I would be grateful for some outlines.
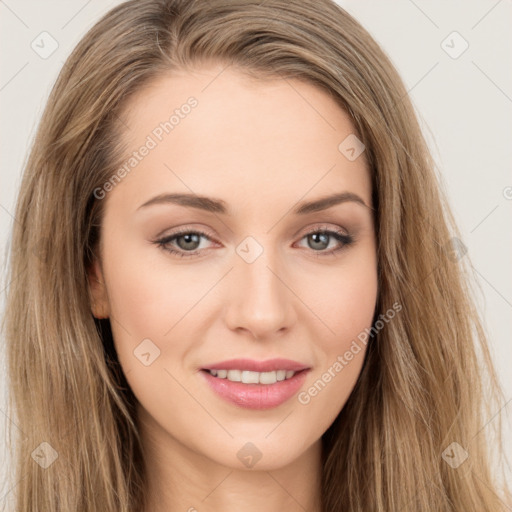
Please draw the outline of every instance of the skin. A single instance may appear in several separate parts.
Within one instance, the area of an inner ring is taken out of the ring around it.
[[[257,411],[240,408],[219,398],[205,383],[200,369],[216,361],[240,357],[264,360],[284,356],[312,367],[301,390],[307,390],[346,352],[357,335],[371,326],[377,298],[377,258],[371,199],[372,185],[364,154],[351,162],[337,149],[340,142],[355,131],[349,117],[326,92],[300,80],[253,81],[232,68],[213,64],[160,77],[132,98],[122,117],[126,126],[123,138],[129,156],[159,124],[193,95],[199,103],[103,200],[105,209],[101,235],[100,256],[90,272],[93,314],[99,318],[110,317],[117,355],[138,402],[138,419],[147,460],[149,482],[147,511],[320,511],[321,438],[345,404],[361,371],[365,347],[306,405],[294,397],[274,409]],[[162,193],[183,192],[223,199],[230,216],[173,204],[139,205]],[[348,202],[302,216],[291,213],[298,202],[316,199],[337,192],[353,192],[366,203]],[[190,239],[178,238],[167,245],[174,249],[198,254],[191,257],[174,256],[154,242],[178,228],[206,231],[209,238]],[[331,236],[320,240],[307,235],[308,231],[340,230],[353,236],[354,243],[329,256],[329,250],[344,245]],[[264,251],[250,264],[235,251],[248,235],[254,238]],[[159,356],[147,367],[133,353],[145,338],[160,349]],[[236,455],[249,441],[261,452],[261,459],[250,469]]]

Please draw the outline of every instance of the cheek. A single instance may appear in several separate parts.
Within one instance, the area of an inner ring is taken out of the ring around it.
[[[363,364],[376,305],[378,290],[378,277],[374,257],[367,260],[360,260],[340,269],[328,279],[316,280],[316,287],[313,287],[313,281],[306,287],[309,303],[314,304],[314,311],[326,328],[322,328],[323,337],[318,335],[320,331],[310,334],[315,341],[318,365],[310,374],[297,398],[298,402],[308,416],[318,418],[324,430],[328,428],[345,404],[357,381]]]
[[[332,355],[350,345],[351,340],[371,325],[375,311],[378,291],[378,281],[376,259],[374,251],[365,249],[349,254],[335,266],[326,266],[315,271],[306,269],[296,282],[301,284],[294,289],[300,294],[301,298],[318,320],[318,328],[316,334],[311,332],[311,338],[317,340],[324,353]]]
[[[134,250],[121,255],[118,259],[112,259],[115,263],[105,270],[108,280],[112,331],[117,355],[131,389],[139,401],[163,425],[174,425],[181,422],[171,412],[178,410],[190,410],[192,416],[201,417],[202,409],[193,410],[194,404],[186,390],[192,390],[196,384],[191,373],[184,372],[182,366],[187,359],[187,354],[194,350],[194,308],[209,286],[184,265],[174,267],[153,261]]]
[[[330,286],[325,289],[325,300],[321,302],[323,315],[331,322],[328,324],[335,333],[335,339],[344,340],[357,334],[372,322],[377,298],[377,273],[370,268],[362,272],[353,271],[345,273],[337,279],[331,279]]]
[[[202,278],[193,265],[173,264],[163,256],[163,251],[155,247],[148,247],[137,244],[130,245],[128,241],[121,244],[128,249],[119,254],[113,241],[110,245],[110,254],[105,247],[106,260],[105,269],[112,315],[118,325],[122,337],[126,337],[126,331],[123,335],[122,328],[136,336],[162,338],[200,300],[207,290],[213,277],[211,271]]]
[[[169,375],[161,371],[165,368],[172,372],[176,362],[183,361],[194,346],[191,343],[191,332],[183,329],[187,326],[191,329],[190,319],[194,317],[195,306],[211,285],[209,279],[200,279],[194,272],[191,264],[169,264],[157,247],[149,247],[145,244],[131,242],[130,237],[121,238],[118,234],[110,232],[110,238],[105,237],[104,256],[104,270],[111,313],[111,323],[114,343],[120,363],[135,393],[146,386],[156,389],[164,389],[169,386]],[[162,382],[157,381],[161,376]]]

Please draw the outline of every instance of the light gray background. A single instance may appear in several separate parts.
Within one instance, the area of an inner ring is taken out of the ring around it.
[[[512,160],[512,62],[512,6],[510,0],[452,2],[399,0],[391,1],[348,0],[338,2],[360,21],[381,45],[398,69],[406,84],[438,166],[472,262],[481,292],[477,298],[490,338],[492,351],[507,398],[489,421],[505,421],[507,438],[511,439],[512,381],[512,338],[511,333],[512,283],[511,275],[512,251],[512,176],[510,172]],[[120,2],[65,0],[56,1],[0,0],[0,49],[1,166],[0,209],[2,276],[5,277],[5,255],[10,237],[16,193],[20,181],[22,165],[49,91],[65,59],[84,33],[109,9]],[[5,426],[10,420],[5,413],[5,398],[8,392],[4,377],[5,371],[4,347],[2,342],[0,357],[0,509],[9,502],[10,490],[2,473],[5,457]],[[40,33],[47,31],[59,43],[56,52],[42,59],[30,46],[33,41],[42,46]],[[448,36],[456,30],[470,46],[457,58],[452,58],[445,49],[457,54],[464,42],[457,36]],[[510,457],[511,443],[507,440],[507,451]],[[1,305],[3,312],[4,294],[2,290]]]

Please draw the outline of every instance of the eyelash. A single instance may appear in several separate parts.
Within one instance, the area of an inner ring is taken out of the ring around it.
[[[312,234],[322,234],[329,235],[339,242],[342,242],[342,245],[327,251],[323,250],[319,251],[312,250],[318,257],[329,256],[334,256],[335,254],[351,245],[355,241],[352,236],[339,231],[321,228],[317,228],[306,233],[302,236],[301,240]],[[184,229],[173,233],[155,241],[154,243],[167,252],[179,257],[193,257],[198,255],[200,251],[194,251],[196,252],[177,250],[173,249],[169,247],[170,242],[185,234],[200,235],[212,241],[211,237],[206,232]]]

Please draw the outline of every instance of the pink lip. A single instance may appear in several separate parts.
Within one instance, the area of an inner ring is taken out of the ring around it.
[[[294,371],[298,372],[309,368],[308,366],[292,360],[280,358],[271,359],[266,361],[261,361],[239,358],[218,362],[203,368],[208,370],[219,369],[233,370],[235,369],[259,372],[264,372],[281,370]]]
[[[206,380],[212,390],[225,400],[239,407],[255,410],[263,410],[276,407],[284,403],[297,393],[303,384],[309,370],[306,369],[295,374],[292,378],[277,382],[273,384],[246,384],[239,382],[232,382],[226,379],[215,377],[206,370],[199,371]],[[222,369],[228,369],[224,365]],[[239,365],[237,368],[242,369]]]

